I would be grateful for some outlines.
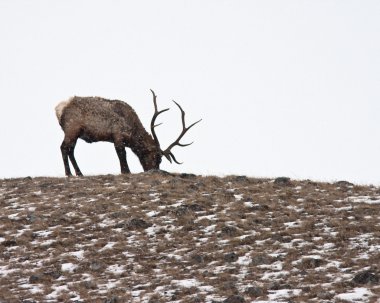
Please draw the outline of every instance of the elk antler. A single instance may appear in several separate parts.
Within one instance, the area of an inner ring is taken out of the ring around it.
[[[177,145],[183,147],[191,145],[193,142],[186,144],[184,144],[180,143],[180,141],[187,131],[196,124],[200,122],[202,119],[199,120],[190,125],[191,126],[186,127],[185,122],[185,113],[184,111],[178,103],[173,100],[173,101],[179,108],[181,112],[182,126],[183,128],[181,133],[177,139],[171,144],[169,146],[165,151],[162,151],[162,154],[170,161],[168,162],[173,162],[170,160],[172,160],[178,164],[183,164],[179,162],[178,162],[171,151],[172,148]]]
[[[151,129],[152,135],[157,146],[160,147],[159,141],[155,132],[154,128],[162,124],[163,123],[156,124],[155,126],[155,121],[159,114],[169,110],[169,108],[159,111],[158,112],[156,99],[157,97],[152,89],[150,89],[153,95],[153,99],[154,107],[155,111],[151,121]]]

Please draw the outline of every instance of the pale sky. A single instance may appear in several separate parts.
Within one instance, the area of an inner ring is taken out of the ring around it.
[[[60,150],[63,135],[54,113],[55,104],[72,96],[98,96],[126,101],[134,108],[148,131],[153,109],[150,87],[156,91],[160,108],[171,107],[170,111],[159,118],[163,124],[157,131],[162,146],[166,147],[177,137],[181,129],[180,115],[172,100],[179,102],[185,110],[188,123],[203,118],[202,122],[189,131],[182,142],[195,142],[191,147],[175,147],[173,152],[183,165],[170,164],[165,158],[160,168],[168,171],[212,175],[234,174],[255,177],[288,176],[292,178],[331,181],[344,180],[367,184],[380,184],[380,1],[374,0],[309,0],[261,0],[210,0],[110,1],[0,0],[0,139],[0,178],[32,176],[65,176]],[[119,173],[119,162],[112,143],[87,143],[79,140],[75,156],[84,175]],[[131,151],[127,150],[128,162],[132,172],[142,172],[142,167]]]

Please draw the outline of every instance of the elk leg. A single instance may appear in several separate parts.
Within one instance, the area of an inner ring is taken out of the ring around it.
[[[121,172],[122,174],[126,174],[130,173],[130,170],[127,163],[126,156],[125,146],[122,144],[115,143],[115,149],[118,156],[120,162]]]
[[[68,177],[72,176],[70,169],[68,157],[69,151],[69,147],[64,140],[61,145],[61,151],[64,164],[65,170],[65,175]]]
[[[73,166],[77,176],[83,176],[82,172],[81,172],[74,156],[74,151],[76,143],[75,141],[70,147],[69,149],[69,153],[68,154],[71,162]]]

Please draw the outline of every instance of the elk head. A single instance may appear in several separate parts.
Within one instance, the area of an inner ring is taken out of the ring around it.
[[[156,154],[155,157],[159,156],[159,162],[161,162],[161,157],[164,156],[171,164],[173,160],[176,164],[183,164],[177,161],[171,150],[174,146],[179,146],[183,147],[191,145],[193,142],[185,144],[179,142],[190,128],[191,128],[202,120],[202,119],[199,120],[186,127],[185,120],[185,112],[179,104],[173,100],[173,102],[177,105],[181,112],[182,126],[182,130],[180,134],[177,139],[164,150],[161,149],[159,141],[155,132],[155,128],[163,123],[155,124],[157,117],[162,113],[169,110],[168,108],[158,111],[157,104],[157,100],[156,102],[157,97],[152,89],[151,90],[153,97],[154,109],[155,111],[151,121],[151,132],[159,155]]]

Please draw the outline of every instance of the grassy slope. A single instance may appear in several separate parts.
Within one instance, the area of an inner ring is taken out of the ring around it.
[[[380,297],[379,268],[375,267],[380,263],[380,189],[375,187],[355,186],[346,183],[332,184],[304,181],[276,182],[269,180],[232,176],[224,178],[169,174],[156,172],[124,176],[99,176],[79,178],[33,178],[0,180],[0,302],[146,302],[237,302],[266,301],[321,302],[342,302],[356,293],[360,302],[374,302]]]

